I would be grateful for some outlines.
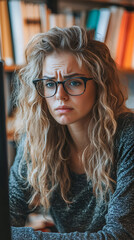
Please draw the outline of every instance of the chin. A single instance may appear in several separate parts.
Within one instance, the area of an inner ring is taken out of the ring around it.
[[[65,121],[56,121],[61,125],[69,125],[70,123],[71,122]]]
[[[76,122],[77,122],[77,120],[63,119],[61,120],[55,120],[61,125],[70,125]]]
[[[54,119],[61,125],[68,125],[74,122],[75,121],[70,120],[72,119],[67,119],[63,117],[59,119]]]

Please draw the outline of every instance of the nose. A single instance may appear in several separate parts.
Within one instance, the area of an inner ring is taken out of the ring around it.
[[[65,99],[66,101],[68,99],[68,95],[64,89],[63,84],[59,83],[57,87],[56,98],[59,100]]]

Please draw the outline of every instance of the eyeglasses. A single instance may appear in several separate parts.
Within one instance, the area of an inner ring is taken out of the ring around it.
[[[47,78],[37,79],[33,80],[33,84],[34,84],[37,91],[39,95],[43,97],[44,98],[48,98],[52,97],[56,94],[57,90],[59,84],[62,84],[64,89],[66,93],[72,96],[77,96],[81,95],[85,92],[86,88],[86,84],[88,80],[92,80],[94,78],[78,77],[71,77],[73,78],[69,78],[63,81],[56,81],[51,78]]]

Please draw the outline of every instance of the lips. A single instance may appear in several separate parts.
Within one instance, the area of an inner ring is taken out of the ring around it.
[[[73,108],[65,105],[64,106],[60,106],[55,109],[58,110],[71,109],[72,111]]]
[[[55,109],[55,110],[60,112],[64,112],[62,113],[67,112],[68,112],[73,110],[74,109],[68,106],[60,106]]]

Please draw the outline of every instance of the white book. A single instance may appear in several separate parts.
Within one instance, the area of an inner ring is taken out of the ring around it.
[[[116,6],[112,6],[111,8],[110,6],[111,13],[110,20],[110,24],[109,24],[107,36],[105,42],[108,47],[111,47],[112,45],[113,38],[115,29],[116,28],[117,20],[117,13],[119,8]]]
[[[72,12],[70,11],[71,12],[67,12],[66,15],[66,27],[72,27],[74,25],[75,21],[74,17]]]
[[[11,0],[13,1],[9,1],[9,9],[11,24],[12,33],[13,39],[14,53],[15,59],[15,63],[18,65],[22,65],[24,62],[24,46],[23,29],[23,24],[21,8],[20,1],[19,1]]]
[[[101,7],[100,12],[99,18],[96,31],[95,36],[95,40],[97,40],[103,42],[105,41],[105,39],[108,27],[110,16],[110,8],[102,8]]]
[[[124,12],[124,8],[120,7],[119,7],[114,6],[110,8],[111,10],[111,15],[110,22],[108,30],[108,34],[107,35],[106,40],[105,42],[109,49],[110,49],[111,55],[113,58],[114,59],[116,58],[117,48],[119,34],[121,23],[122,17]]]
[[[50,29],[55,27],[58,26],[58,15],[53,13],[51,13],[49,17],[49,25]]]
[[[47,30],[47,21],[46,23],[47,19],[47,15],[46,17],[47,14],[46,11],[48,10],[46,9],[47,7],[45,3],[41,3],[39,6],[40,12],[41,26],[41,31],[45,33]]]

